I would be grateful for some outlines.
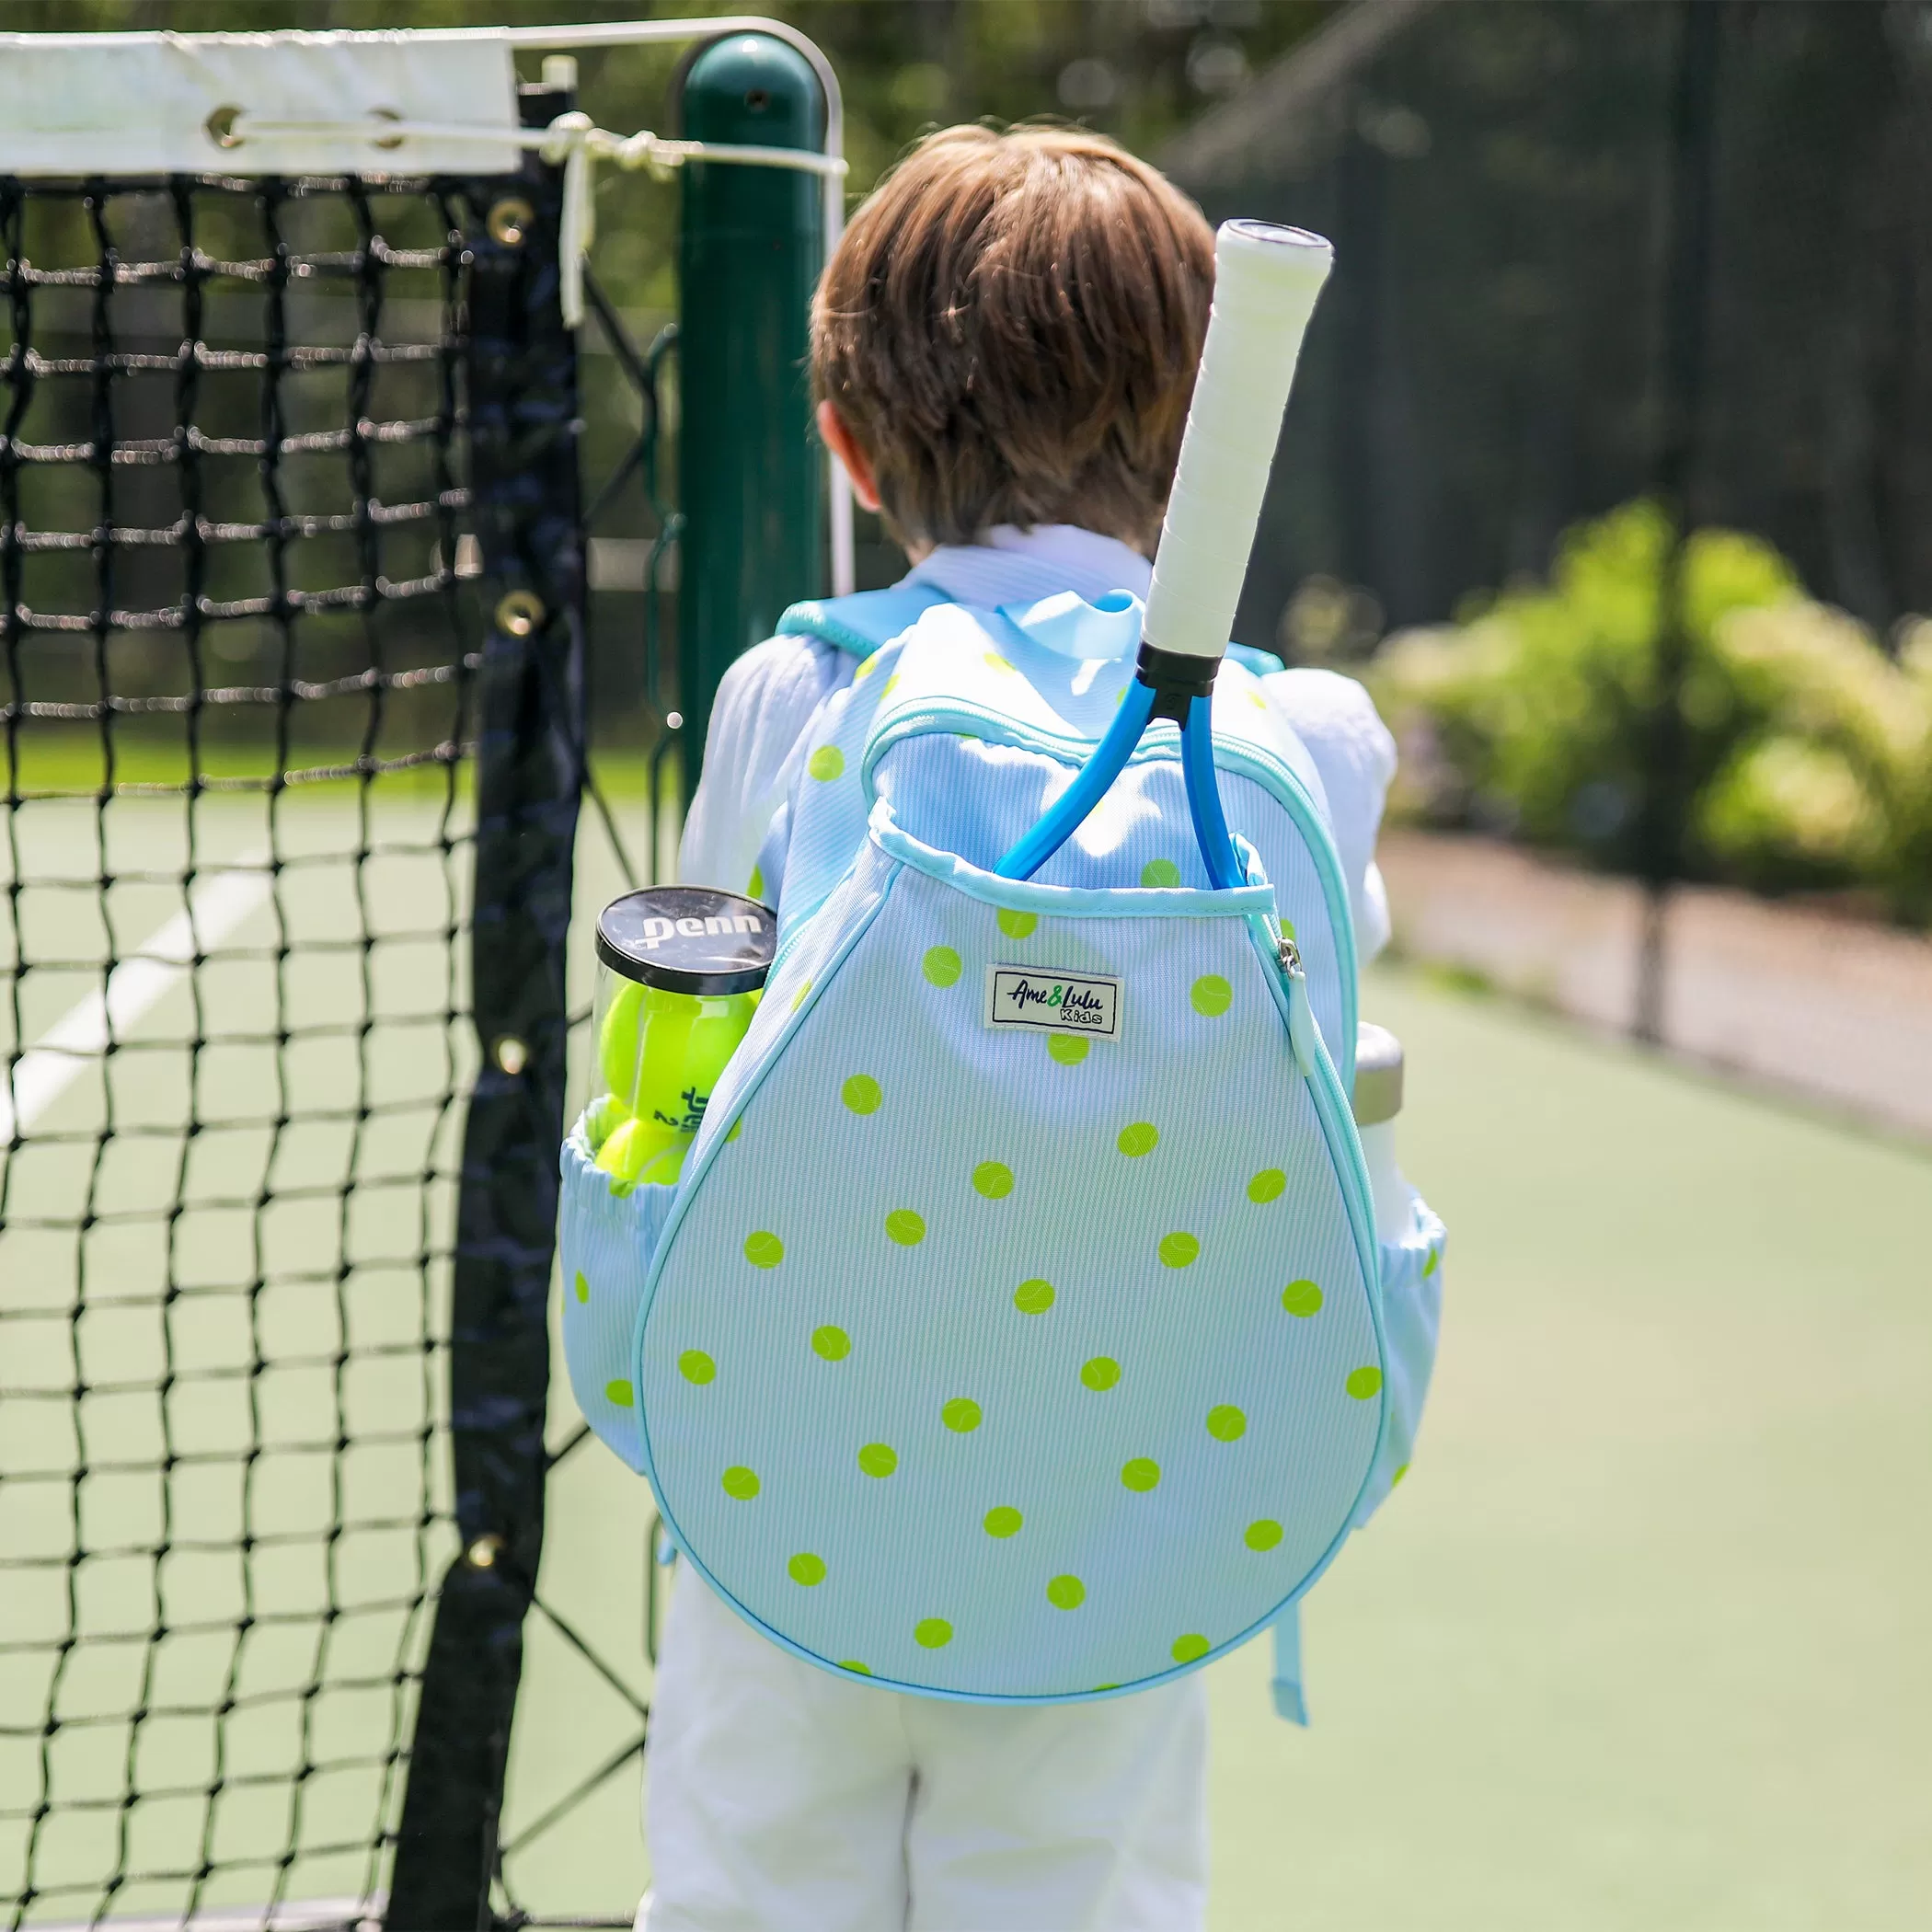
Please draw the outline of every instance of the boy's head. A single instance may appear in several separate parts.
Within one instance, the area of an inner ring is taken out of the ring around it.
[[[856,447],[891,528],[906,544],[964,543],[996,524],[1076,523],[1153,551],[1177,458],[1212,297],[1214,240],[1200,211],[1156,171],[1099,135],[1077,128],[1020,127],[1003,133],[974,125],[946,130],[921,142],[857,211],[822,276],[812,308],[811,352],[815,389]]]

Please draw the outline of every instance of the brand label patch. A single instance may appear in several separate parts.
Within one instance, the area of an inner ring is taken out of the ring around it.
[[[1114,976],[998,965],[986,968],[984,1021],[988,1027],[1050,1030],[1108,1039],[1119,1038],[1121,1017],[1121,981]]]

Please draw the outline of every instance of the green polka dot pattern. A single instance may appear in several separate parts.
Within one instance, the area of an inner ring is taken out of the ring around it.
[[[635,1395],[632,1382],[627,1378],[615,1378],[605,1383],[604,1393],[606,1399],[615,1406],[627,1409],[634,1406]]]
[[[1382,1390],[1355,1395],[1381,1360],[1342,1163],[1323,1156],[1312,1087],[1299,1075],[1244,920],[1165,916],[1202,880],[1181,826],[1127,829],[1140,846],[1093,854],[1072,843],[1052,874],[1131,888],[1107,918],[1041,895],[1019,912],[972,895],[887,836],[884,817],[829,899],[809,898],[797,817],[785,877],[788,913],[777,1000],[719,1086],[707,1156],[673,1202],[597,1201],[635,1233],[565,1248],[566,1334],[613,1334],[590,1394],[610,1439],[629,1420],[675,1539],[746,1615],[808,1656],[879,1685],[1021,1699],[1137,1686],[1204,1660],[1268,1616],[1321,1562],[1359,1495],[1374,1454]],[[1121,983],[1113,1036],[987,1026],[992,969],[1036,982],[1107,974]],[[840,725],[838,783],[803,782],[793,813],[845,814],[863,840],[862,728]],[[1277,888],[1308,936],[1310,986],[1334,965],[1318,872],[1299,858],[1295,885]],[[925,735],[935,783],[1010,757],[995,742],[957,743],[963,714]],[[907,778],[896,800],[906,837],[946,849],[938,808]],[[895,717],[921,719],[934,683],[923,667]],[[627,1409],[595,1398],[609,1376],[638,1377]],[[710,1143],[743,1113],[752,1130],[721,1157]],[[627,1274],[642,1267],[650,1299],[640,1318]],[[887,678],[884,665],[856,700],[862,712]],[[817,982],[796,1018],[787,1009],[806,980]],[[1315,1000],[1326,1038],[1335,995]],[[1111,682],[1077,716],[1101,713]]]
[[[576,1300],[581,1304],[587,1304],[590,1299],[590,1285],[584,1273],[581,1270],[575,1271],[573,1283]]]
[[[1282,1292],[1282,1305],[1289,1314],[1303,1318],[1312,1317],[1323,1305],[1323,1294],[1319,1285],[1311,1280],[1304,1278],[1289,1283]]]
[[[1226,979],[1218,975],[1203,975],[1194,981],[1190,993],[1190,1004],[1196,1012],[1205,1017],[1220,1017],[1227,1012],[1232,1003],[1232,987]]]
[[[826,744],[819,747],[811,753],[807,765],[808,773],[812,779],[822,782],[835,780],[844,774],[845,764],[842,751],[835,745]]]
[[[1382,1388],[1383,1377],[1381,1369],[1374,1364],[1356,1367],[1348,1375],[1344,1385],[1348,1395],[1357,1400],[1367,1400],[1375,1396]]]

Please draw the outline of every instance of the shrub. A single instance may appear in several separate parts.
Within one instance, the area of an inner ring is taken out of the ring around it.
[[[1932,914],[1932,623],[1919,623],[1895,664],[1852,619],[1806,598],[1791,569],[1767,544],[1734,531],[1700,530],[1685,546],[1685,662],[1682,692],[1686,810],[1683,856],[1690,870],[1769,891],[1862,882],[1876,889],[1897,917],[1923,920]],[[1657,506],[1639,500],[1567,535],[1547,586],[1519,586],[1470,604],[1456,625],[1408,632],[1389,639],[1365,673],[1405,752],[1394,809],[1429,822],[1481,826],[1576,853],[1610,868],[1633,869],[1660,685],[1663,581],[1673,534]]]

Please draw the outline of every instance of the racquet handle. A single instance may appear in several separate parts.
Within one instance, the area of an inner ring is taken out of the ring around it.
[[[1154,568],[1143,633],[1145,643],[1167,652],[1216,660],[1224,654],[1254,537],[1283,413],[1304,337],[1334,257],[1328,240],[1299,229],[1247,220],[1225,222],[1216,236],[1216,280],[1202,355]]]

